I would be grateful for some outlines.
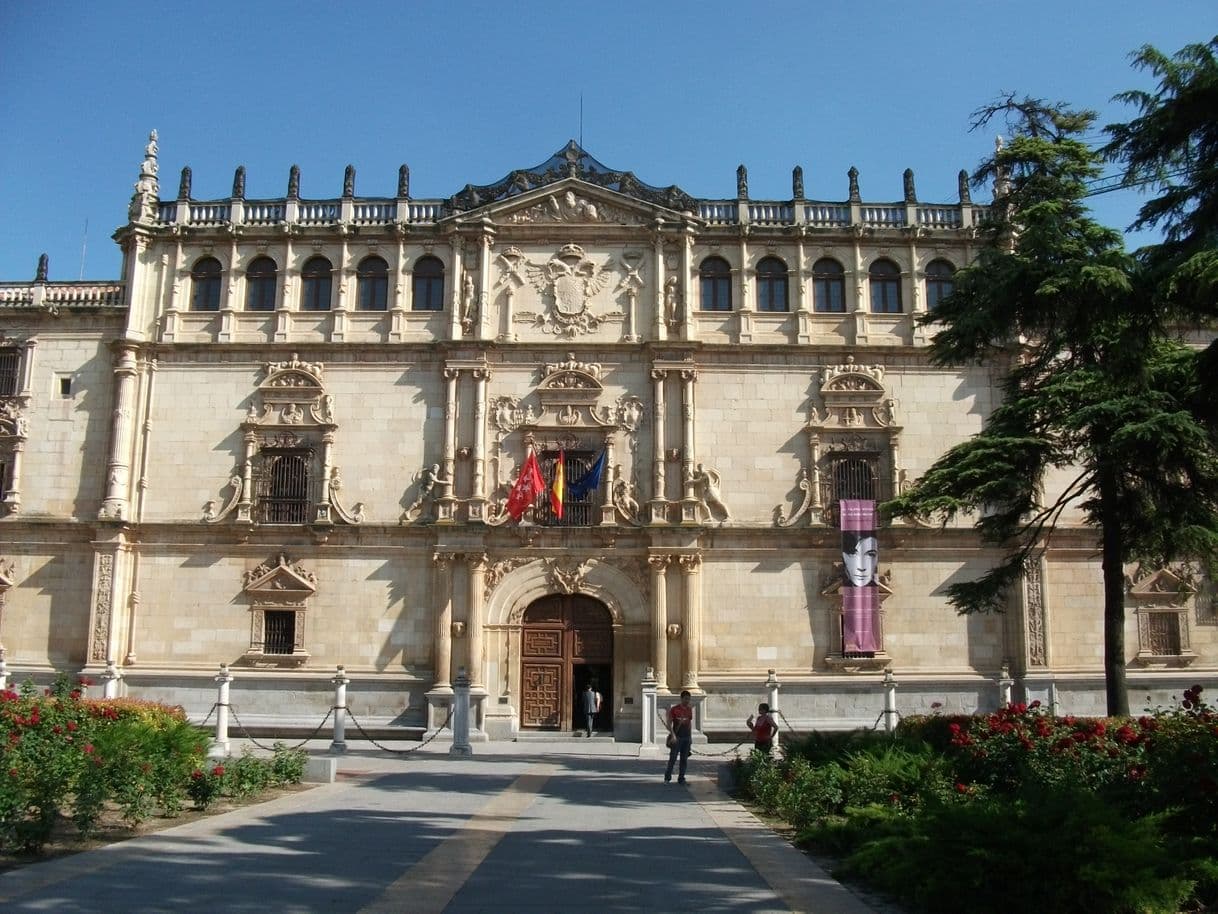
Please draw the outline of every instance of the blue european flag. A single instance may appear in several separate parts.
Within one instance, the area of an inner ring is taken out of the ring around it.
[[[594,463],[584,475],[574,482],[567,484],[567,494],[572,499],[579,499],[596,490],[600,487],[604,471],[606,453],[603,449]]]

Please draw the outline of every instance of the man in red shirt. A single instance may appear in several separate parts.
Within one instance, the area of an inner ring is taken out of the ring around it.
[[[688,759],[692,748],[692,728],[693,712],[691,694],[687,689],[680,692],[680,703],[670,707],[667,713],[666,725],[670,736],[669,742],[670,754],[664,778],[666,784],[671,781],[674,766],[679,757],[678,784],[686,783],[686,772]]]

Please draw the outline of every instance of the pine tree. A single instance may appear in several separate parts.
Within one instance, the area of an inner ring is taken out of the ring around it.
[[[974,173],[974,183],[995,182],[995,201],[978,258],[956,275],[955,290],[921,321],[935,329],[931,361],[946,366],[988,361],[1006,367],[1003,402],[988,418],[982,433],[946,452],[909,491],[883,506],[889,516],[953,516],[974,512],[983,540],[1004,547],[1005,559],[980,578],[948,587],[949,601],[962,613],[1002,611],[1027,561],[1036,560],[1072,506],[1096,532],[1103,568],[1106,697],[1109,714],[1129,713],[1125,682],[1125,564],[1135,560],[1161,563],[1184,556],[1213,555],[1218,544],[1218,451],[1213,428],[1201,413],[1197,353],[1169,336],[1163,310],[1144,300],[1144,268],[1124,250],[1121,235],[1094,222],[1084,204],[1088,182],[1099,176],[1101,157],[1082,140],[1096,115],[1036,99],[1007,96],[976,113],[975,128],[1004,117],[1014,136]],[[1046,479],[1051,470],[1067,471],[1071,480],[1059,492],[1045,493]]]

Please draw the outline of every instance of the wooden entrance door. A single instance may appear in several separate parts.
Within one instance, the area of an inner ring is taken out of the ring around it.
[[[555,595],[538,600],[525,610],[521,637],[522,690],[521,725],[523,729],[562,730],[571,728],[574,710],[574,689],[584,684],[575,682],[577,673],[584,676],[589,669],[612,670],[613,643],[611,617],[605,606],[597,600],[581,595]],[[609,723],[609,682],[598,682],[597,687],[607,699],[598,726],[605,729]]]

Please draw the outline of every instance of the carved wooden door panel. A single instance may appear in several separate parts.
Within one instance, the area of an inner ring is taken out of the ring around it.
[[[612,664],[612,634],[611,619],[606,608],[597,601],[585,596],[556,596],[541,598],[526,610],[523,621],[521,643],[521,727],[528,729],[561,730],[570,727],[574,706],[574,665],[584,670],[589,662],[608,665]]]

